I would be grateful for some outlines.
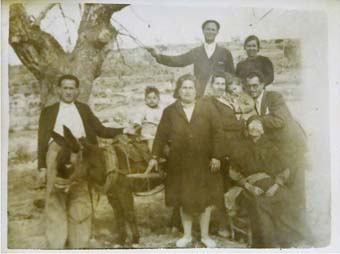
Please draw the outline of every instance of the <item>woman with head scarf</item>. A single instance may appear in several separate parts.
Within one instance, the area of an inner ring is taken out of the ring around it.
[[[304,183],[299,176],[302,169],[297,169],[292,166],[290,160],[270,138],[265,134],[263,125],[258,116],[251,116],[247,122],[247,136],[242,139],[236,146],[231,158],[230,176],[238,186],[232,188],[239,188],[239,206],[246,211],[250,219],[250,223],[253,233],[253,242],[252,247],[261,248],[280,248],[297,247],[306,240],[306,226],[304,220],[302,209],[297,202],[296,197],[300,194],[295,191],[304,192]],[[232,192],[225,194],[226,200],[230,200]]]

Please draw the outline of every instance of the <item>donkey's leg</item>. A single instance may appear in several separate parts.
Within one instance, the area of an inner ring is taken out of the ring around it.
[[[124,244],[127,236],[125,225],[125,218],[124,209],[122,205],[121,201],[118,196],[116,188],[112,188],[110,192],[108,192],[107,197],[110,204],[112,208],[114,213],[116,229],[118,232],[118,240],[120,244]]]
[[[125,219],[128,223],[130,227],[132,234],[132,243],[139,243],[139,232],[137,226],[136,219],[134,211],[134,207],[132,189],[131,185],[126,176],[120,175],[117,180],[116,187],[119,198],[120,204],[122,204],[125,217]],[[119,169],[128,172],[131,170],[128,160],[124,151],[120,147],[116,147],[115,151],[118,158],[119,165]]]
[[[134,243],[138,243],[140,237],[137,225],[135,212],[134,209],[134,203],[132,190],[127,178],[124,176],[122,176],[122,182],[121,186],[122,188],[119,194],[120,200],[123,206],[126,221],[127,221],[132,233],[132,242]]]

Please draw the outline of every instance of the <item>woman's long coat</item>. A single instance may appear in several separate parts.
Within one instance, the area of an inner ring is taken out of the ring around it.
[[[210,98],[211,102],[219,114],[219,118],[221,122],[224,141],[222,142],[224,142],[223,146],[225,154],[229,156],[232,150],[234,150],[235,146],[235,142],[239,142],[240,138],[245,126],[245,121],[243,120],[238,120],[235,113],[233,109],[221,102],[216,98],[212,97]]]
[[[163,150],[166,144],[170,149],[167,167],[167,175],[165,187],[165,197],[167,205],[177,207],[182,206],[186,212],[190,213],[197,212],[203,212],[205,207],[212,205],[223,205],[223,187],[221,174],[218,172],[213,173],[210,169],[210,162],[212,158],[220,158],[222,154],[222,135],[220,122],[218,118],[218,114],[209,102],[202,100],[197,101],[190,121],[188,121],[180,101],[179,100],[166,108],[163,112],[161,120],[158,127],[152,151],[153,155],[161,156]]]

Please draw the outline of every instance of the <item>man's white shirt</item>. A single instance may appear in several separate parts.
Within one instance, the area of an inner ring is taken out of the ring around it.
[[[216,42],[214,42],[209,44],[208,43],[204,43],[204,45],[205,51],[209,59],[212,56],[216,48]]]
[[[73,135],[77,138],[84,137],[86,136],[83,122],[80,115],[78,110],[74,103],[70,103],[70,104],[62,102],[60,102],[59,110],[54,128],[54,131],[63,136],[64,136],[63,131],[63,125],[64,125],[70,129]]]
[[[259,116],[260,114],[261,116],[261,107],[264,93],[264,89],[259,96],[254,100],[255,102],[255,108]]]

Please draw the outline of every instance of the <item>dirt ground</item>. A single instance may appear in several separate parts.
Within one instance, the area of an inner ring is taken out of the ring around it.
[[[168,225],[171,213],[171,209],[165,207],[164,202],[164,193],[160,192],[155,195],[147,197],[135,197],[135,203],[138,225],[141,236],[140,243],[132,245],[128,239],[127,244],[123,246],[117,245],[116,240],[113,211],[106,199],[105,195],[101,195],[99,201],[94,203],[95,213],[93,223],[92,237],[90,242],[91,248],[175,248],[174,242],[182,235],[177,231],[173,231]],[[37,207],[32,203],[36,199],[44,198],[44,189],[37,189],[34,184],[36,175],[35,169],[31,163],[16,164],[9,172],[8,191],[8,248],[23,249],[44,249],[47,247],[44,235],[44,220],[43,209]],[[220,248],[242,248],[246,246],[243,242],[234,242],[218,236],[213,236]],[[199,241],[198,234],[190,248],[200,248],[204,247]]]

